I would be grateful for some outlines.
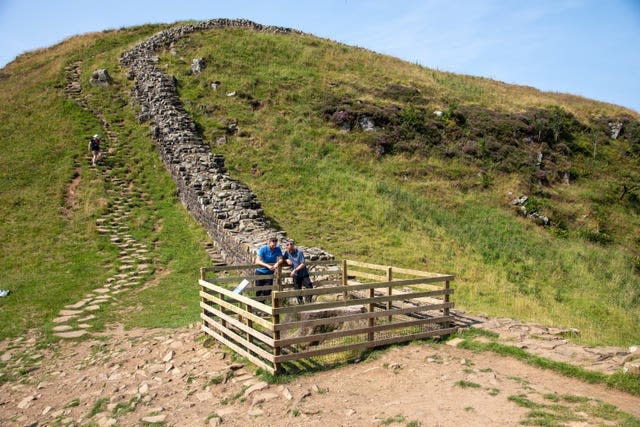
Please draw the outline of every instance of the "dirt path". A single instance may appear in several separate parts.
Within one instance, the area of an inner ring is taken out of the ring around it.
[[[167,425],[211,425],[248,426],[340,425],[346,426],[397,425],[445,426],[450,425],[516,425],[536,415],[550,417],[559,425],[618,425],[628,417],[616,409],[640,418],[640,399],[599,385],[591,385],[532,367],[515,360],[488,353],[476,354],[444,344],[414,344],[393,348],[361,362],[301,377],[282,385],[268,385],[253,374],[253,367],[234,362],[229,354],[216,344],[206,342],[197,325],[187,329],[171,330],[110,330],[105,340],[61,341],[58,346],[36,352],[37,338],[0,342],[0,357],[6,369],[33,369],[19,381],[9,381],[0,385],[0,426],[44,425],[147,425],[155,422]],[[41,354],[35,364],[29,364],[29,358]]]

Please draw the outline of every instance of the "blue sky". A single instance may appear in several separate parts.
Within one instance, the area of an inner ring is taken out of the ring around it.
[[[570,93],[624,106],[640,112],[640,0],[397,0],[393,1],[355,0],[282,0],[276,1],[222,0],[138,0],[81,1],[77,0],[0,0],[0,66],[4,66],[22,52],[52,45],[71,35],[148,23],[170,23],[184,19],[245,18],[262,24],[285,26],[355,46],[359,46],[435,69],[492,78],[504,82],[532,86],[542,90]]]

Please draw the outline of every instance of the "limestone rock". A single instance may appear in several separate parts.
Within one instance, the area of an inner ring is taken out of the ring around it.
[[[624,364],[624,372],[628,374],[632,374],[636,376],[640,377],[640,361],[631,361],[633,362],[628,362]]]
[[[197,74],[199,73],[205,68],[206,64],[204,59],[202,58],[196,58],[192,60],[191,66],[191,70],[193,74]]]
[[[144,417],[140,420],[146,423],[152,424],[157,423],[164,423],[166,420],[167,416],[166,414],[162,414],[160,415],[150,416]]]
[[[18,403],[17,407],[20,409],[25,409],[29,407],[34,400],[36,400],[36,396],[34,395],[30,395],[25,397]]]
[[[93,73],[90,79],[90,84],[96,86],[108,86],[113,82],[107,70],[105,69],[96,69]]]
[[[251,386],[244,392],[243,396],[246,398],[252,394],[253,392],[260,391],[268,387],[268,384],[265,382],[260,382]]]
[[[76,331],[62,332],[57,332],[52,335],[62,338],[70,339],[73,338],[78,338],[83,336],[88,332],[85,330],[74,330]]]

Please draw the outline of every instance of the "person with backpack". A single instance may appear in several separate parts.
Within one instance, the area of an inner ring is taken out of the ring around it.
[[[286,251],[284,254],[284,261],[290,266],[291,270],[290,274],[293,280],[294,289],[301,290],[303,285],[306,289],[310,289],[313,287],[308,270],[305,263],[305,259],[303,251],[295,247],[295,242],[292,240],[286,243]],[[306,295],[305,297],[300,296],[296,297],[299,304],[312,302],[312,295]]]
[[[100,147],[101,140],[98,134],[96,134],[91,137],[89,144],[89,148],[92,153],[92,165],[95,166],[97,161],[98,161],[101,156]]]

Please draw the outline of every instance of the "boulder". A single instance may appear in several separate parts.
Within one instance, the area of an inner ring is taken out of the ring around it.
[[[608,124],[610,132],[610,138],[614,140],[616,140],[619,136],[623,128],[623,123],[619,122],[609,122]]]
[[[96,69],[93,73],[90,79],[90,84],[94,86],[108,86],[113,82],[107,70],[105,69]]]
[[[196,58],[192,60],[191,69],[191,70],[193,74],[197,74],[199,73],[205,68],[206,64],[203,58]]]

